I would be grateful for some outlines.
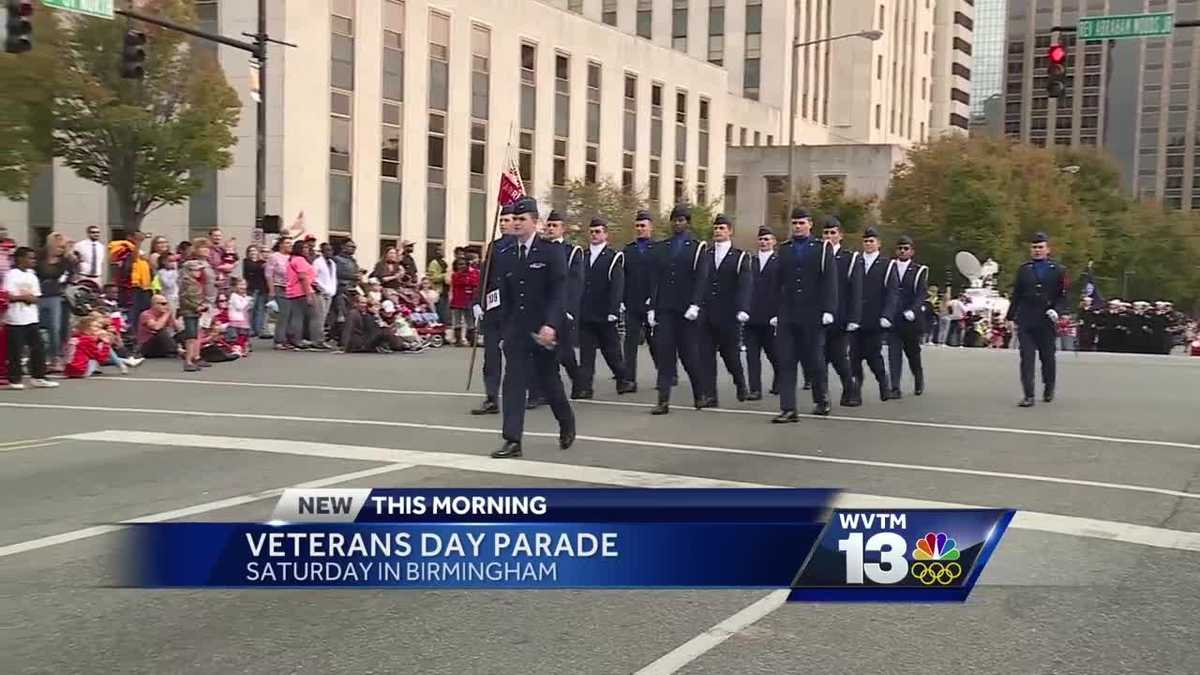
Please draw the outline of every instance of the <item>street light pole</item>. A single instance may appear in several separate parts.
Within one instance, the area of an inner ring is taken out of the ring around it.
[[[255,44],[258,50],[255,55],[259,68],[259,95],[256,108],[256,175],[255,198],[255,227],[262,231],[266,212],[265,184],[266,180],[266,141],[267,113],[266,109],[267,91],[267,56],[266,41],[267,37],[266,0],[257,0],[257,33],[255,37]]]
[[[872,41],[878,41],[883,35],[882,31],[876,30],[865,30],[863,31],[803,42],[794,39],[791,46],[791,74],[789,92],[788,131],[787,137],[788,155],[787,212],[786,217],[789,218],[793,208],[794,192],[794,140],[798,78],[798,49],[802,47],[831,42],[848,38],[859,37]]]

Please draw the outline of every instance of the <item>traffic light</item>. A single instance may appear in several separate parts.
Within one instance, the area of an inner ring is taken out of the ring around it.
[[[1047,95],[1052,98],[1062,98],[1066,93],[1066,70],[1067,48],[1060,44],[1052,44],[1049,48],[1047,55],[1047,74],[1046,85]]]
[[[30,51],[32,47],[32,28],[31,19],[33,12],[33,5],[32,0],[7,0],[7,5],[5,51],[9,53],[17,54]]]
[[[124,34],[124,44],[121,59],[121,77],[127,79],[142,79],[144,75],[144,64],[146,57],[145,49],[146,37],[145,32],[129,30]]]

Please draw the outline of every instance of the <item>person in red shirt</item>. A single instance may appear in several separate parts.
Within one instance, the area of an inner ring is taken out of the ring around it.
[[[471,308],[480,282],[480,272],[478,268],[471,267],[465,259],[457,259],[454,263],[451,278],[451,291],[450,308],[451,342],[466,346],[475,340],[475,318]]]

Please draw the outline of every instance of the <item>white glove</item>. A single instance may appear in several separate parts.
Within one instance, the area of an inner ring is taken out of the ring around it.
[[[907,310],[902,314],[906,320],[911,322],[915,320],[915,313],[911,310]]]
[[[857,331],[860,327],[858,323],[849,322],[846,327],[847,332],[852,332]]]
[[[1048,309],[1045,314],[1049,318],[1051,322],[1057,323],[1059,316],[1055,309]]]
[[[647,320],[648,324],[652,327],[656,327],[656,319],[655,310],[649,310],[647,313]]]
[[[778,319],[777,317],[773,317],[769,320],[769,324],[773,327],[777,327],[778,325]]]
[[[480,305],[477,304],[472,306],[472,311],[476,321],[478,321],[482,319],[484,315],[484,311]]]
[[[619,306],[619,312],[621,313],[625,313],[626,309],[625,303],[621,302]]]
[[[885,329],[888,329],[892,327],[892,324],[890,320],[884,317],[880,317],[880,326]]]
[[[610,314],[608,315],[607,316],[607,321],[611,323],[614,323],[618,321],[618,317],[616,315]]]
[[[565,313],[566,318],[570,321],[574,321],[574,319],[573,315],[568,312],[569,313]]]
[[[821,323],[826,326],[831,324],[834,322],[834,318],[832,314],[828,312],[822,313]]]
[[[736,315],[736,320],[740,323],[746,323],[750,319],[749,315],[745,312],[738,312]]]
[[[697,319],[699,314],[700,308],[696,305],[690,305],[684,313],[684,317],[686,320],[693,321]]]

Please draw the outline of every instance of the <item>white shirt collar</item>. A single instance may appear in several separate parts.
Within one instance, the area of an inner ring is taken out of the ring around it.
[[[760,262],[760,268],[766,264],[770,258],[775,252],[769,250],[767,251],[758,251],[758,258]]]
[[[589,244],[589,249],[590,253],[589,258],[590,264],[594,264],[603,250],[607,247],[607,244]]]
[[[834,250],[835,255],[840,251],[841,245],[839,244],[832,244],[833,252]]]
[[[906,272],[911,262],[911,259],[906,261],[897,259],[897,267],[900,275],[904,275]]]
[[[863,260],[866,267],[868,268],[873,265],[876,260],[879,256],[879,251],[875,251],[874,253],[862,253]]]
[[[527,253],[532,250],[532,245],[536,240],[538,236],[535,232],[526,239],[524,240],[518,240],[518,244],[523,244]]]
[[[555,243],[560,243],[560,244],[564,242],[564,238],[563,237],[559,237],[552,240]]]

